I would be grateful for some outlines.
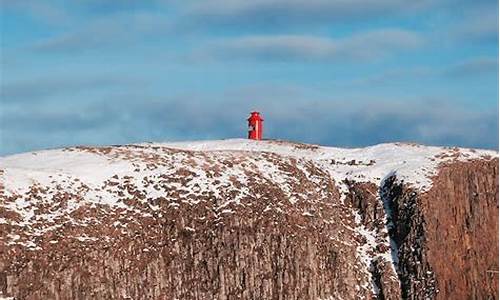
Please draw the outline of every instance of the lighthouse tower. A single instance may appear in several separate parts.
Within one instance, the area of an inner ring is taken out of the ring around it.
[[[255,111],[253,111],[248,119],[248,139],[259,140],[263,139],[262,138],[263,132],[263,123],[264,119],[261,117],[259,112]]]

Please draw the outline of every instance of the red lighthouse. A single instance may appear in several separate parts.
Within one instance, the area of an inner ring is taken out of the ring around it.
[[[263,118],[261,117],[259,112],[253,111],[255,112],[251,112],[251,114],[249,118],[248,119],[248,127],[249,125],[248,132],[248,138],[250,139],[257,140],[261,140],[262,138],[263,126]]]

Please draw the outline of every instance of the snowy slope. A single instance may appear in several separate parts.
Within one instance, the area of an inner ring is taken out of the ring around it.
[[[230,139],[230,140],[145,144],[114,147],[92,148],[81,147],[53,150],[40,151],[9,156],[0,158],[0,190],[7,197],[17,195],[16,200],[8,203],[7,207],[21,215],[22,222],[28,222],[33,213],[30,209],[29,190],[37,186],[46,188],[48,196],[52,196],[61,190],[82,195],[86,202],[125,207],[116,195],[113,183],[113,176],[117,178],[129,175],[128,181],[149,198],[162,197],[165,192],[145,183],[142,178],[149,176],[180,177],[179,170],[187,170],[193,176],[186,183],[168,182],[171,187],[194,195],[209,191],[218,195],[220,186],[232,186],[236,180],[242,184],[236,192],[234,199],[225,199],[229,201],[237,201],[246,194],[245,185],[248,179],[247,166],[238,164],[228,167],[233,162],[249,161],[252,169],[280,185],[286,191],[288,176],[276,163],[276,158],[281,157],[287,160],[296,159],[293,163],[305,170],[308,162],[312,162],[324,171],[328,172],[341,191],[345,192],[344,179],[360,182],[369,182],[379,185],[383,179],[389,175],[396,175],[398,179],[422,191],[429,189],[440,164],[456,160],[487,159],[499,156],[495,151],[455,148],[431,147],[413,144],[382,144],[365,148],[349,149],[290,143],[279,141],[257,141],[242,139]],[[210,164],[221,165],[221,170],[216,183],[208,170],[207,162]],[[71,198],[68,210],[77,208],[78,204]],[[293,203],[293,195],[289,199]],[[196,196],[191,201],[196,202]]]
[[[145,155],[161,155],[164,148],[178,149],[191,151],[231,153],[243,151],[276,153],[283,156],[311,160],[319,162],[339,181],[346,178],[358,181],[367,181],[379,184],[381,180],[390,174],[395,174],[400,178],[415,187],[424,190],[429,189],[432,183],[431,178],[435,174],[440,163],[445,163],[456,159],[461,161],[484,158],[497,157],[498,153],[494,151],[473,149],[425,146],[414,144],[389,143],[363,148],[350,149],[297,144],[274,141],[256,141],[244,139],[230,139],[228,140],[187,142],[175,143],[160,143],[138,144]],[[99,183],[115,174],[126,173],[134,168],[133,163],[120,155],[104,155],[100,153],[79,152],[64,149],[42,151],[13,155],[0,158],[0,169],[4,170],[5,187],[8,192],[20,191],[30,183],[47,183],[51,181],[49,176],[55,173],[79,178],[90,184]],[[124,146],[117,149],[123,150],[128,146]],[[132,150],[136,145],[131,145]]]
[[[400,143],[391,143],[381,144],[364,148],[340,148],[301,144],[293,144],[277,141],[256,141],[244,139],[232,139],[219,141],[204,141],[158,144],[162,146],[193,151],[246,151],[269,152],[281,155],[307,159],[322,162],[324,166],[339,182],[346,178],[358,181],[367,181],[379,184],[382,178],[394,174],[411,185],[424,191],[429,189],[432,183],[431,177],[435,175],[439,164],[448,162],[456,159],[462,161],[485,158],[497,157],[499,153],[489,150],[425,146],[416,144]]]

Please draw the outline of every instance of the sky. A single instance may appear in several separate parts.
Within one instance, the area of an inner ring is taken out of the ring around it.
[[[0,155],[75,145],[100,145],[209,139],[246,138],[248,112],[258,110],[264,115],[264,137],[342,147],[358,147],[387,142],[414,142],[423,144],[498,149],[498,2],[491,0],[466,1],[462,0],[214,0],[210,1],[168,0],[76,0],[72,1],[0,0],[1,44],[0,51]]]

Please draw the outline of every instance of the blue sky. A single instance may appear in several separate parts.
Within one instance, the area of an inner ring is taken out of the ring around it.
[[[226,0],[204,1],[146,0],[1,1],[1,60],[0,155],[33,150],[84,144],[97,145],[139,142],[246,137],[245,119],[251,110],[258,109],[265,115],[265,137],[347,147],[363,146],[384,142],[399,141],[498,149],[498,1],[432,0],[413,1],[393,0]]]

